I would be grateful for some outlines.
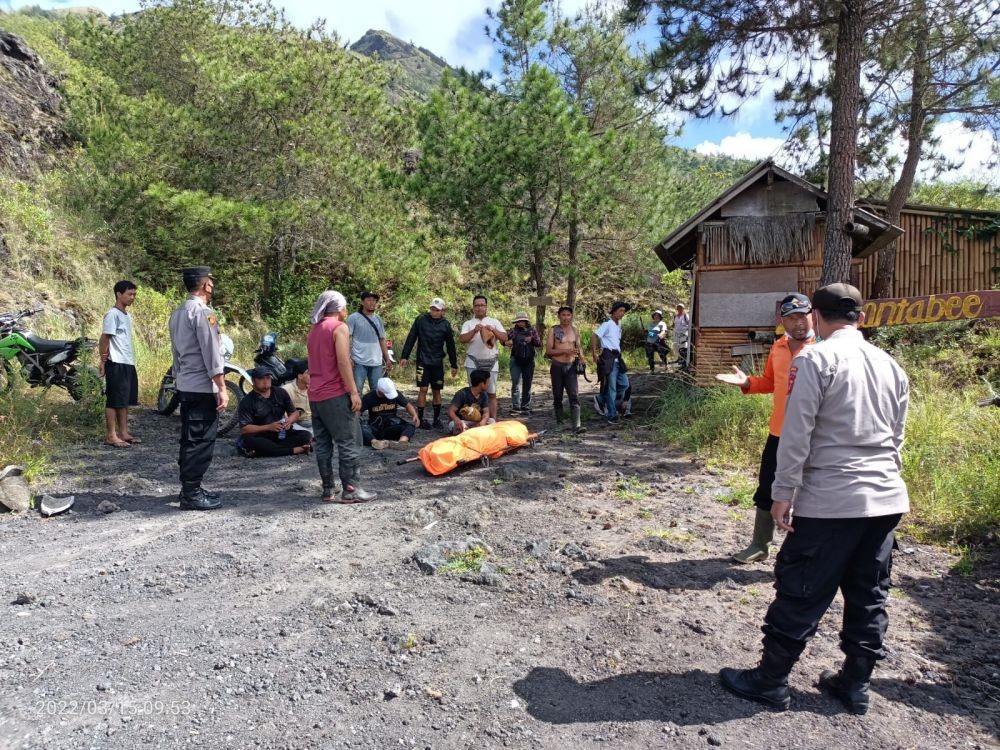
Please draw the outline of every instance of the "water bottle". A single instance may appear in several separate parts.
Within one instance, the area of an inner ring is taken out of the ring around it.
[[[287,432],[284,426],[287,420],[287,417],[283,417],[280,421],[282,428],[278,434],[278,440],[285,440]]]

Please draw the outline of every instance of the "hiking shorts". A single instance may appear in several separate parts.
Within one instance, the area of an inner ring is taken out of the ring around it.
[[[107,361],[105,365],[106,395],[106,407],[110,409],[120,409],[138,405],[138,384],[136,367],[134,365],[118,363]]]
[[[430,386],[433,390],[438,391],[442,389],[444,384],[444,364],[442,362],[436,365],[417,364],[416,369],[416,384],[418,388],[424,388]]]

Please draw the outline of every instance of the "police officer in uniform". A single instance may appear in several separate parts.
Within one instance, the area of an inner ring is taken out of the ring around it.
[[[859,329],[864,321],[862,294],[853,286],[840,283],[818,288],[811,300],[820,343],[800,350],[789,371],[789,396],[777,454],[777,468],[771,491],[773,520],[787,532],[775,565],[776,595],[764,619],[763,655],[759,666],[749,670],[723,669],[719,674],[724,687],[740,696],[784,709],[789,706],[788,676],[839,589],[844,601],[840,644],[846,658],[838,672],[827,670],[820,675],[819,686],[857,715],[868,711],[870,678],[877,661],[885,657],[884,641],[888,620],[886,611],[895,528],[909,507],[907,488],[901,476],[901,450],[910,387],[905,373],[890,355],[865,341]]]
[[[228,396],[224,381],[224,368],[216,313],[208,306],[214,290],[214,279],[208,266],[200,266],[182,269],[184,285],[189,295],[187,300],[171,314],[169,323],[173,360],[173,370],[180,402],[182,420],[179,459],[181,490],[179,498],[181,510],[211,510],[221,506],[220,496],[202,489],[201,482],[212,460],[218,425],[218,414],[228,406]]]

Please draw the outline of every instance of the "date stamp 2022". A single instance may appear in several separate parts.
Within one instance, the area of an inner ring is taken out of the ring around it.
[[[129,716],[145,716],[162,715],[189,716],[192,710],[191,702],[184,700],[138,700],[134,701],[122,700],[73,700],[51,699],[36,702],[36,710],[49,716],[106,716],[110,715]]]

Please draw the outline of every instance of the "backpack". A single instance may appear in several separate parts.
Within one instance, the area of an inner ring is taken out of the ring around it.
[[[534,360],[535,354],[535,348],[531,342],[530,329],[522,334],[519,331],[514,333],[512,347],[512,357],[519,362],[526,362]]]

